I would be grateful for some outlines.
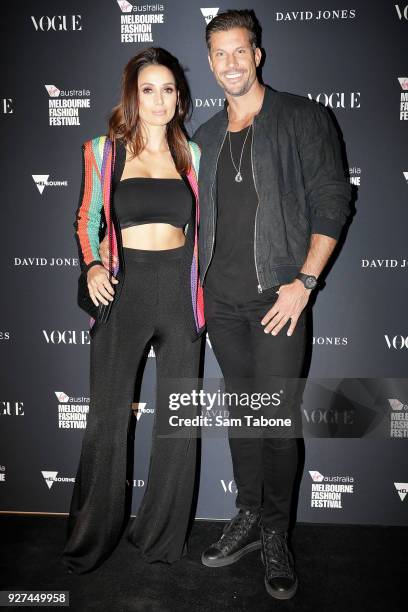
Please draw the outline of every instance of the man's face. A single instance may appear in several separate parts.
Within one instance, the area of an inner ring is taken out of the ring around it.
[[[234,28],[227,31],[217,32],[213,33],[210,40],[211,46],[208,57],[210,66],[219,85],[224,89],[226,93],[232,96],[242,96],[248,92],[256,79],[256,69],[261,60],[261,50],[257,47],[254,51],[249,42],[249,31],[245,28]]]

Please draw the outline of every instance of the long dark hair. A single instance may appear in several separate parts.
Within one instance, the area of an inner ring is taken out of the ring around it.
[[[162,65],[168,68],[173,74],[179,96],[174,116],[167,125],[166,133],[168,145],[173,157],[177,169],[180,174],[188,172],[191,165],[191,158],[187,141],[187,135],[184,125],[185,120],[190,117],[192,106],[191,95],[184,72],[177,58],[161,47],[150,47],[141,51],[129,60],[124,69],[122,78],[120,103],[112,109],[108,123],[108,135],[110,139],[121,139],[135,157],[139,155],[144,148],[139,113],[138,76],[142,68],[151,65]]]

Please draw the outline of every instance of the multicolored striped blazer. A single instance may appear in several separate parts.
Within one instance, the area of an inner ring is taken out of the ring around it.
[[[109,274],[117,276],[123,263],[120,256],[120,250],[118,246],[121,241],[118,234],[120,230],[119,225],[115,229],[112,191],[112,185],[115,167],[117,148],[117,143],[104,135],[86,141],[82,146],[82,178],[79,201],[74,224],[81,270],[87,272],[93,265],[102,264],[99,248],[100,241],[107,228],[108,240],[110,251],[116,258],[116,266],[110,266]],[[192,165],[184,178],[189,184],[194,195],[195,205],[195,213],[192,217],[194,224],[194,240],[191,261],[189,265],[189,288],[194,326],[193,340],[201,336],[205,328],[203,293],[198,272],[198,238],[199,216],[198,176],[200,156],[200,148],[195,142],[188,141],[191,154]],[[95,319],[90,318],[90,330],[95,326]]]

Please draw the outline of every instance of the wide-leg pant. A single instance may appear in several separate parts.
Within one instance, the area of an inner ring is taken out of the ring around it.
[[[127,537],[138,549],[146,561],[174,562],[185,554],[185,543],[191,508],[196,465],[196,437],[190,433],[175,439],[156,436],[157,415],[168,410],[168,397],[161,393],[161,380],[167,378],[198,378],[201,340],[192,342],[183,309],[181,283],[183,246],[175,249],[152,251],[124,248],[125,276],[120,299],[113,303],[109,319],[97,329],[91,340],[90,353],[90,406],[71,503],[68,524],[68,538],[60,560],[74,573],[84,573],[100,565],[112,552],[122,534],[125,518],[127,439],[136,375],[147,344],[151,343],[155,349],[157,376],[156,407],[147,487],[136,518],[131,522]]]

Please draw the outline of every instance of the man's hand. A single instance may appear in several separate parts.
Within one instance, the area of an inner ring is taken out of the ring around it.
[[[271,333],[276,336],[289,319],[292,320],[287,332],[288,336],[292,335],[300,315],[308,302],[311,290],[306,288],[299,279],[295,279],[292,283],[281,285],[278,292],[279,297],[271,309],[269,310],[261,321],[261,325],[265,325],[264,332]]]
[[[114,289],[109,280],[109,272],[103,265],[94,265],[89,270],[87,274],[87,283],[90,296],[95,306],[99,305],[99,301],[106,305],[113,300]],[[112,276],[112,281],[116,284],[119,282],[116,278]]]
[[[109,250],[108,235],[107,233],[99,246],[99,251],[103,264],[105,268],[109,269]],[[117,258],[113,253],[112,258],[113,267],[117,266]]]

